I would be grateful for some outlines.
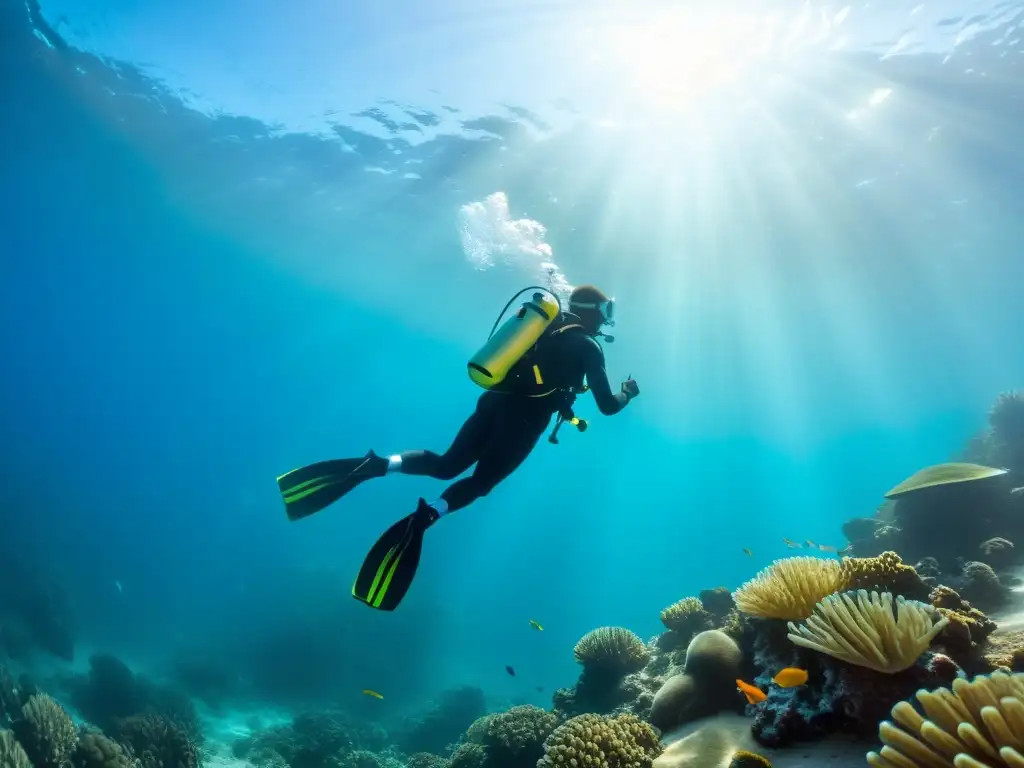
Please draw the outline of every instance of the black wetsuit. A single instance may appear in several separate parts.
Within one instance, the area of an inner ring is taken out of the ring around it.
[[[430,451],[410,451],[402,454],[401,473],[447,480],[454,479],[476,464],[473,473],[450,486],[442,495],[450,512],[463,508],[488,493],[522,464],[550,423],[551,416],[567,403],[567,396],[559,393],[537,398],[487,391],[479,398],[475,412],[465,422],[447,451],[440,455]],[[602,414],[612,415],[623,409],[628,401],[626,393],[613,393],[606,373],[604,353],[595,339],[578,330],[545,337],[538,344],[546,361],[545,368],[549,379],[578,392],[586,381]]]

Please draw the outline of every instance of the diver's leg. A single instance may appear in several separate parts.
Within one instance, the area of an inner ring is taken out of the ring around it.
[[[456,482],[442,493],[440,501],[431,505],[442,515],[464,508],[479,498],[486,495],[518,468],[530,454],[548,425],[550,418],[544,419],[535,414],[524,416],[509,414],[510,419],[491,435],[476,466],[472,475]]]
[[[450,446],[443,455],[427,450],[408,451],[388,458],[388,472],[399,472],[403,474],[425,476],[443,480],[451,480],[463,473],[480,458],[487,441],[487,436],[492,430],[492,415],[495,411],[494,407],[489,408],[481,403],[470,417],[463,424]]]

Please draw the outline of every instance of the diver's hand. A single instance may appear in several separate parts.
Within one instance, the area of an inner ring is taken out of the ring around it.
[[[621,384],[621,390],[626,396],[628,400],[631,400],[640,394],[639,386],[635,380],[630,377]]]

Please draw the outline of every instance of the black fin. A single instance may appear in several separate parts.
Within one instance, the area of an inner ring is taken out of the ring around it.
[[[367,479],[384,476],[387,462],[370,451],[365,457],[323,461],[293,470],[277,478],[279,488],[289,519],[293,521],[307,517],[331,505]]]

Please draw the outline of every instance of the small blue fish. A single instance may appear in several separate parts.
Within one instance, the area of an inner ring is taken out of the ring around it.
[[[516,673],[512,666],[506,666],[505,668],[507,672],[510,676],[515,677]]]

